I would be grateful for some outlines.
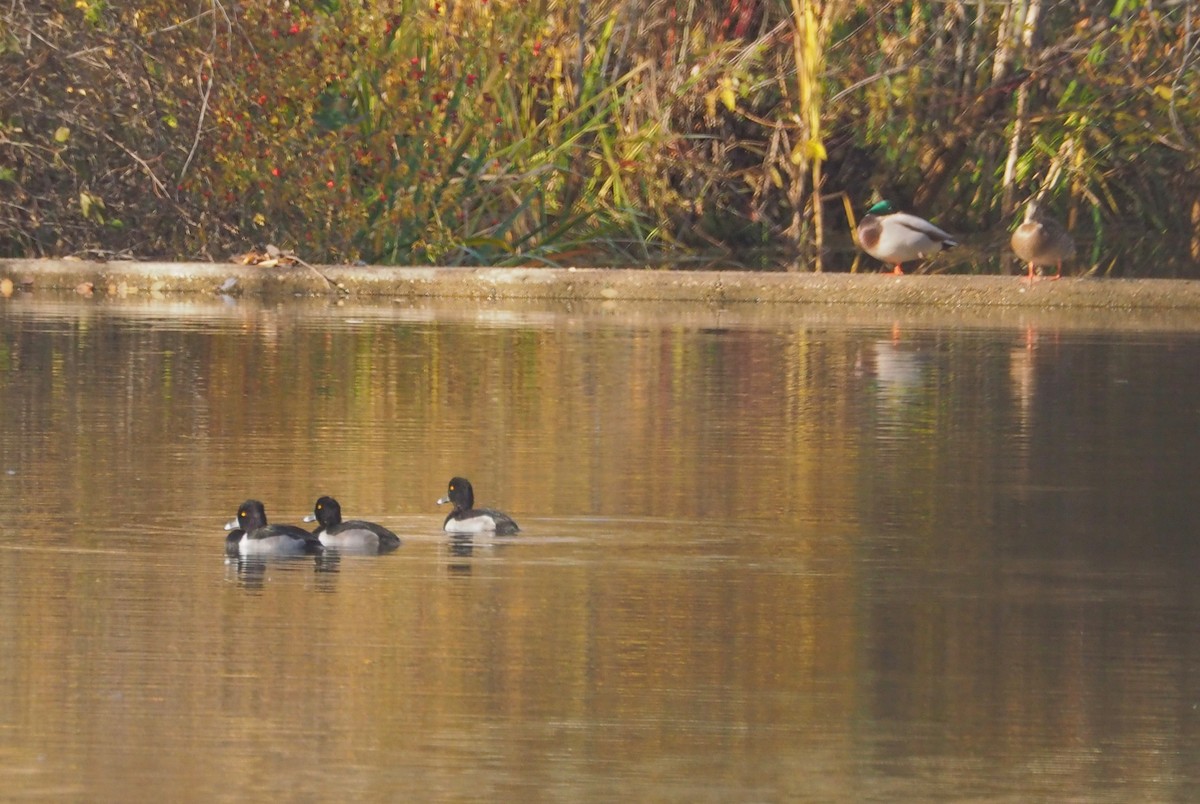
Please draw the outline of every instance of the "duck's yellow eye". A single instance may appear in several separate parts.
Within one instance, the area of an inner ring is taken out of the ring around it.
[[[247,516],[247,512],[245,510],[241,510],[240,512],[239,510],[239,517],[245,517]]]
[[[455,486],[454,484],[450,484],[449,486],[449,490],[451,491],[455,490]]]
[[[323,509],[323,505],[319,503],[316,506],[318,510],[319,510]]]

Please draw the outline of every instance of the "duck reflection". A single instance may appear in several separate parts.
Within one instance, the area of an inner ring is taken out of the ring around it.
[[[496,538],[491,534],[460,534],[449,534],[450,538],[446,542],[446,549],[448,553],[447,569],[450,573],[460,576],[471,575],[477,563],[513,545],[511,540],[503,538]]]
[[[1023,434],[1027,434],[1030,424],[1030,413],[1035,391],[1035,354],[1038,338],[1037,328],[1029,324],[1024,330],[1020,344],[1010,350],[1010,358],[1009,375],[1014,399],[1017,405],[1019,430]]]
[[[226,557],[226,578],[248,591],[256,592],[261,591],[276,572],[295,572],[306,571],[311,566],[316,578],[316,587],[318,591],[333,592],[336,575],[340,570],[340,558],[334,550],[317,556],[274,556],[233,554]]]
[[[929,348],[917,342],[902,340],[896,327],[890,338],[875,341],[870,345],[868,375],[874,379],[876,395],[881,411],[896,419],[903,418],[905,410],[922,399],[933,363],[933,356]]]
[[[471,560],[475,551],[475,540],[471,534],[452,534],[447,545],[450,559],[446,567],[452,575],[470,575],[472,571],[472,564]]]

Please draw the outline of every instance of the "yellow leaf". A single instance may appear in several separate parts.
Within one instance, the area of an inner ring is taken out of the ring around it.
[[[85,191],[80,193],[79,199],[81,212],[85,219],[95,219],[103,224],[103,217],[101,213],[105,208],[105,204],[101,198]]]
[[[266,221],[265,216],[261,213],[256,213],[253,219],[254,224],[260,227],[265,226]]]
[[[1154,88],[1154,94],[1165,101],[1170,101],[1173,96],[1173,91],[1171,87],[1163,85],[1159,85]]]
[[[59,143],[65,143],[70,137],[70,129],[64,126],[57,129],[54,134],[55,141]]]
[[[736,109],[736,94],[731,86],[726,85],[721,88],[720,97],[727,110],[731,112]]]
[[[803,161],[824,161],[828,158],[826,149],[821,141],[813,140],[807,140],[796,144],[791,153],[790,157],[792,164],[799,164]]]

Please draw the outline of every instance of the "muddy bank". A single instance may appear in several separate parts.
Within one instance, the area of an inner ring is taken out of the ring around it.
[[[605,269],[370,267],[342,266],[246,266],[230,264],[157,262],[90,262],[70,260],[0,260],[0,293],[79,289],[109,296],[187,294],[253,295],[266,297],[339,295],[357,297],[575,300],[684,301],[718,304],[753,302],[777,303],[934,306],[945,308],[1000,307],[1200,310],[1200,282],[1183,280],[1069,279],[1036,282],[1033,286],[1015,276],[893,276],[886,274],[813,274]]]

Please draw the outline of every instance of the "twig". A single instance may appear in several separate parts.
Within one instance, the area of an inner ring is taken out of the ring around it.
[[[216,13],[217,8],[215,7],[206,11],[203,11],[188,19],[171,25],[148,32],[146,36],[152,36],[181,28],[189,25],[205,17]]]
[[[186,160],[178,175],[177,184],[182,181],[189,168],[198,149],[202,135],[203,127],[209,104],[209,99],[213,84],[213,74],[210,61],[206,60],[210,67],[207,83],[204,87],[201,108],[197,120],[195,136]],[[197,69],[198,84],[203,81],[203,70],[204,62]]]
[[[874,74],[858,81],[842,90],[830,98],[828,103],[833,104],[847,95],[865,86],[892,75],[908,71],[912,65],[903,64]]]
[[[116,140],[104,130],[94,128],[93,131],[123,151],[143,168],[151,179],[160,197],[169,197],[169,193],[165,185],[156,175],[148,163],[137,154],[122,143]]]
[[[332,281],[318,269],[314,266],[293,253],[294,254],[287,255],[298,264],[302,265],[310,270],[324,280],[330,290],[336,290],[336,287]]]

